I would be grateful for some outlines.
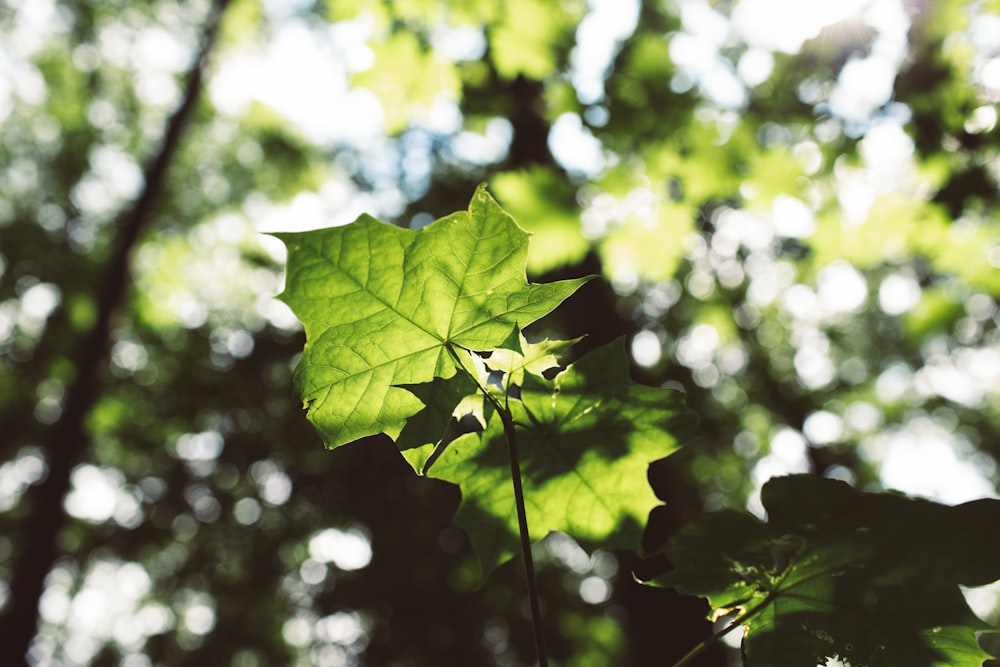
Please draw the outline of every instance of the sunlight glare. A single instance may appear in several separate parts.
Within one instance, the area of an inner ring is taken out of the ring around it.
[[[784,237],[801,239],[810,237],[815,229],[816,223],[813,211],[806,203],[799,199],[785,194],[779,194],[774,200],[772,207],[772,214],[774,222],[774,227],[777,234]]]
[[[136,525],[142,518],[141,510],[133,492],[125,488],[124,477],[118,469],[83,464],[74,469],[71,479],[72,487],[64,502],[66,510],[71,516],[93,523],[102,523],[112,518],[121,525],[129,527]]]
[[[591,561],[585,550],[569,536],[560,532],[552,532],[544,541],[545,546],[548,553],[566,567],[579,574],[584,574],[590,570]]]
[[[576,113],[567,112],[558,117],[553,124],[549,137],[549,148],[558,162],[569,171],[590,176],[596,175],[606,165],[601,143],[583,124],[580,117]]]
[[[152,580],[146,570],[138,563],[113,560],[97,560],[84,575],[78,589],[74,591],[77,573],[63,567],[57,567],[48,578],[45,592],[40,603],[39,612],[44,623],[62,626],[61,657],[69,661],[58,664],[88,664],[104,645],[117,645],[119,650],[139,650],[150,635],[162,633],[173,625],[173,615],[164,608],[141,604],[152,589]],[[48,648],[38,643],[39,655],[37,664],[57,664],[46,653]]]
[[[760,493],[764,484],[773,477],[807,472],[809,468],[806,439],[797,431],[786,426],[780,426],[771,435],[769,446],[770,452],[759,460],[754,467],[752,474],[755,490],[747,500],[746,506],[749,511],[760,518],[766,517],[766,512],[761,501]]]
[[[662,356],[662,347],[659,339],[654,331],[644,330],[637,333],[634,338],[631,345],[631,350],[632,356],[636,363],[647,368],[655,366],[660,360]]]
[[[214,607],[214,600],[208,595],[204,593],[189,591],[179,611],[184,629],[195,635],[205,635],[211,632],[216,624],[216,615]]]
[[[607,581],[600,577],[596,576],[591,576],[586,578],[580,583],[579,590],[579,595],[584,602],[595,605],[606,602],[611,597],[611,589]]]
[[[234,504],[233,514],[238,523],[245,525],[251,525],[257,522],[261,518],[262,510],[260,503],[255,498],[242,498]]]
[[[849,262],[842,260],[836,260],[819,271],[817,295],[824,313],[829,317],[857,312],[863,307],[868,295],[868,287],[864,276]]]
[[[359,529],[351,529],[347,531],[343,531],[333,528],[328,528],[316,534],[309,540],[308,549],[311,558],[320,563],[332,563],[341,570],[350,571],[361,569],[365,567],[370,563],[372,556],[371,542],[365,534]]]
[[[33,448],[25,448],[13,460],[0,464],[0,512],[5,512],[15,506],[19,501],[21,496],[28,487],[44,477],[47,472],[47,466],[40,452]]]
[[[827,410],[820,410],[812,413],[804,420],[803,431],[808,440],[815,445],[827,445],[841,440],[844,434],[844,426],[841,417]]]
[[[363,616],[355,612],[336,612],[317,621],[315,625],[315,636],[322,641],[344,645],[349,645],[368,640]]]
[[[353,31],[337,30],[338,45],[332,42],[331,35],[313,29],[301,21],[292,20],[278,30],[273,40],[258,49],[244,49],[223,60],[208,86],[212,100],[222,113],[235,116],[246,112],[254,101],[276,112],[296,126],[310,142],[324,146],[340,140],[357,146],[368,145],[380,136],[383,120],[382,104],[368,91],[348,88],[349,71],[364,60],[365,40],[371,29],[359,22]],[[312,85],[319,80],[323,85]]]
[[[591,11],[581,22],[577,30],[577,45],[571,54],[572,66],[571,79],[581,101],[588,104],[596,103],[604,97],[604,79],[606,71],[624,39],[634,31],[639,17],[639,3],[634,0],[589,0]]]
[[[283,627],[282,635],[286,642],[297,647],[303,647],[308,645],[313,639],[313,631],[310,619],[300,616],[296,616],[286,621]]]
[[[290,497],[292,489],[292,482],[281,465],[272,460],[260,460],[251,465],[250,470],[251,476],[257,484],[259,497],[266,503],[273,506],[283,505]]]
[[[799,0],[741,0],[733,11],[732,20],[737,30],[747,42],[756,46],[774,51],[780,51],[791,54],[799,51],[805,42],[817,36],[823,28],[860,14],[872,0],[841,0],[821,2],[803,2]]]
[[[882,281],[879,288],[879,306],[887,315],[898,316],[910,310],[919,304],[922,294],[919,283],[911,271],[891,274]]]
[[[187,433],[180,436],[175,445],[177,455],[185,460],[200,461],[215,460],[220,454],[224,446],[224,439],[218,431],[211,430],[197,433]]]
[[[889,429],[861,441],[860,452],[864,458],[879,465],[880,478],[884,487],[950,504],[960,503],[983,497],[997,497],[995,485],[996,465],[994,459],[978,454],[970,443],[944,425],[927,416],[922,416],[911,420],[901,427]]]

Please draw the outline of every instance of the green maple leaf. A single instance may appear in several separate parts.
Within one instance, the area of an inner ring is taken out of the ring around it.
[[[860,493],[842,482],[803,475],[772,479],[762,489],[762,500],[770,518],[766,524],[745,513],[723,510],[685,527],[667,544],[666,554],[676,568],[653,582],[708,599],[715,618],[737,611],[745,630],[743,649],[748,665],[812,666],[836,657],[852,665],[980,667],[989,656],[980,649],[974,633],[989,627],[970,611],[957,585],[980,586],[1000,578],[1000,500],[980,500],[953,507],[887,493]]]
[[[527,284],[525,273],[528,237],[480,185],[467,212],[457,212],[416,231],[391,226],[364,215],[350,225],[301,233],[277,234],[289,250],[286,290],[280,295],[304,324],[307,341],[294,377],[310,418],[330,449],[378,432],[397,436],[405,420],[423,409],[422,401],[402,387],[454,376],[456,369],[448,347],[487,351],[501,344],[515,328],[525,326],[550,312],[588,279],[570,280],[547,284]]]
[[[552,531],[563,531],[586,545],[600,544],[603,548],[637,548],[649,511],[659,503],[647,480],[648,464],[675,452],[694,424],[693,414],[686,409],[678,392],[632,383],[622,340],[595,350],[550,380],[525,372],[519,400],[508,396],[507,401],[517,425],[517,436],[530,537],[534,542]],[[459,484],[463,497],[453,523],[465,530],[486,574],[518,551],[518,530],[508,457],[500,415],[494,412],[483,433],[469,433],[453,441],[429,470],[430,476]]]

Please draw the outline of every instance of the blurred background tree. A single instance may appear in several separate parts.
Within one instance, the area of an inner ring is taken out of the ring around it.
[[[7,0],[0,5],[0,581],[2,664],[58,665],[232,665],[526,665],[534,659],[520,572],[508,564],[476,591],[471,552],[449,520],[459,497],[453,487],[414,476],[387,439],[376,438],[327,453],[299,410],[289,376],[303,339],[293,315],[273,297],[282,287],[283,246],[260,233],[347,223],[363,211],[414,229],[464,206],[481,180],[534,236],[529,268],[535,280],[600,273],[544,327],[567,337],[589,332],[582,349],[627,334],[637,379],[682,389],[702,419],[701,435],[684,453],[651,468],[650,481],[667,505],[652,514],[645,543],[654,548],[686,517],[724,506],[760,511],[759,488],[771,475],[808,472],[953,502],[996,493],[1000,422],[1000,226],[997,217],[999,172],[1000,4],[994,0],[731,0],[494,0],[146,2]],[[635,585],[630,572],[654,573],[667,565],[623,553],[588,553],[556,534],[537,547],[551,657],[556,665],[666,665],[713,631],[701,601]],[[997,622],[997,588],[967,591],[974,610]],[[738,652],[721,646],[699,664],[739,664]]]

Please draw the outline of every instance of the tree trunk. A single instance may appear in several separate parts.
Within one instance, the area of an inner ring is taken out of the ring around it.
[[[198,99],[209,54],[213,49],[222,15],[228,0],[215,0],[205,26],[198,55],[187,75],[184,98],[169,120],[159,149],[145,168],[143,189],[131,209],[122,218],[120,231],[99,292],[96,322],[72,356],[76,377],[66,391],[62,416],[49,430],[43,446],[49,468],[44,480],[30,490],[25,499],[29,508],[21,534],[24,540],[12,572],[9,599],[0,618],[0,666],[28,665],[27,654],[37,630],[39,601],[43,592],[45,579],[58,556],[57,537],[66,522],[63,501],[69,489],[72,470],[83,458],[87,448],[86,418],[96,401],[100,387],[98,376],[109,353],[113,315],[121,308],[130,282],[130,259],[140,234],[149,222],[156,199],[163,190],[168,170]]]

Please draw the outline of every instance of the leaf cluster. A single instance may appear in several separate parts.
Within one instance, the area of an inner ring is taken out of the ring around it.
[[[516,553],[518,530],[508,448],[519,441],[531,540],[541,539],[551,531],[563,531],[588,544],[627,548],[637,546],[647,514],[658,502],[646,479],[648,464],[676,451],[693,423],[677,392],[633,384],[622,340],[616,341],[563,368],[559,358],[575,341],[528,341],[520,331],[551,311],[588,278],[530,285],[525,276],[528,236],[481,186],[466,212],[454,213],[418,231],[396,228],[365,216],[349,226],[280,236],[289,248],[288,286],[282,297],[305,324],[307,342],[295,376],[311,419],[331,449],[377,432],[390,434],[416,471],[459,485],[463,498],[454,522],[466,531],[486,574]]]
[[[622,339],[616,340],[565,366],[561,358],[577,340],[528,341],[521,329],[547,315],[588,278],[530,285],[525,276],[528,236],[480,185],[467,211],[449,215],[418,231],[396,228],[365,216],[349,226],[280,236],[290,250],[285,300],[304,323],[308,341],[294,376],[312,421],[331,449],[375,433],[388,433],[415,471],[458,485],[463,498],[452,522],[465,531],[486,575],[517,553],[519,529],[524,544],[558,530],[585,545],[634,550],[657,498],[647,480],[649,464],[676,451],[693,432],[694,419],[677,392],[633,383]],[[957,585],[979,586],[1000,578],[1000,532],[1000,501],[982,500],[954,508],[892,494],[860,493],[842,482],[804,475],[772,479],[761,492],[770,521],[726,509],[685,525],[664,548],[674,568],[652,582],[708,599],[713,619],[732,618],[721,634],[744,627],[743,657],[749,665],[816,665],[835,658],[853,665],[979,665],[988,655],[977,644],[975,632],[989,628],[968,607]]]
[[[862,493],[840,481],[804,475],[774,478],[762,488],[762,501],[769,514],[765,523],[748,514],[727,510],[711,514],[701,521],[685,526],[664,549],[675,568],[654,582],[708,599],[714,618],[734,617],[729,629],[744,626],[744,655],[750,665],[818,665],[833,657],[852,665],[981,665],[989,656],[978,645],[975,632],[990,627],[972,613],[957,585],[980,586],[1000,578],[1000,535],[993,528],[1000,520],[1000,501],[984,499],[952,507],[890,493]]]

